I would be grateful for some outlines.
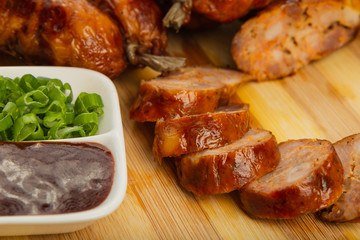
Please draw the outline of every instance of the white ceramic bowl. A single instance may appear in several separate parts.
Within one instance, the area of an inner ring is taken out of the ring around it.
[[[56,141],[81,142],[94,142],[99,143],[109,148],[113,155],[115,163],[115,170],[114,181],[109,195],[103,203],[92,209],[80,212],[64,214],[44,215],[8,216],[0,216],[0,236],[19,235],[48,234],[60,233],[76,231],[89,225],[96,220],[106,216],[110,214],[118,208],[125,196],[127,184],[127,174],[125,150],[121,116],[119,102],[117,92],[113,83],[109,78],[102,74],[94,71],[85,69],[68,67],[0,67],[0,75],[12,78],[21,76],[30,73],[36,77],[40,76],[61,79],[63,83],[67,82],[71,85],[75,100],[80,92],[96,93],[100,95],[104,103],[104,113],[100,120],[98,133],[95,136],[62,140],[53,140]]]

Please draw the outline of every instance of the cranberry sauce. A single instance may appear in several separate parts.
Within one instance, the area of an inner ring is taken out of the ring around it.
[[[96,207],[105,200],[109,193],[113,182],[114,172],[114,161],[111,152],[105,147],[99,144],[93,143],[46,142],[37,143],[33,142],[4,142],[0,141],[0,215],[24,215],[53,214],[75,212],[86,210]]]

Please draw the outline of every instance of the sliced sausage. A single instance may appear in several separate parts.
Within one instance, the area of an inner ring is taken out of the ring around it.
[[[273,170],[277,165],[280,158],[275,137],[269,131],[253,129],[247,132],[242,138],[230,144],[223,147],[212,149],[186,155],[176,160],[177,174],[181,185],[187,190],[197,195],[205,195],[225,193],[233,191],[242,187],[251,181]]]
[[[269,6],[253,18],[247,21],[233,39],[231,52],[238,69],[256,76],[258,80],[275,79],[287,76],[295,72],[310,62],[321,58],[331,53],[353,39],[360,23],[360,10],[348,3],[352,1],[340,0],[291,0],[293,1],[280,0]]]
[[[343,168],[338,156],[333,146],[329,141],[323,140],[302,139],[300,140],[292,140],[285,142],[279,144],[279,150],[281,155],[281,159],[277,168],[273,171],[252,182],[240,190],[240,205],[250,216],[265,218],[278,218],[283,219],[294,218],[307,213],[312,213],[329,206],[336,202],[342,193],[343,173]]]
[[[343,192],[342,194],[336,203],[328,208],[321,210],[317,215],[323,220],[340,222],[352,220],[360,216],[360,133],[355,135],[349,136],[339,141],[334,144],[336,151],[339,156],[344,168],[344,175]]]
[[[235,141],[242,137],[249,130],[249,108],[247,104],[221,107],[215,112],[181,117],[168,120],[158,120],[155,127],[155,135],[153,147],[153,151],[154,157],[160,161],[164,157],[171,157],[178,156],[189,153],[196,152],[206,149],[220,147]]]
[[[151,121],[156,121],[160,119],[168,119],[188,115],[204,113],[210,112],[214,112],[219,106],[224,105],[228,102],[231,94],[237,85],[253,78],[249,75],[243,74],[236,71],[213,68],[198,68],[184,68],[169,75],[160,77],[147,81],[142,81],[140,85],[138,95],[130,110],[130,118],[140,122]]]

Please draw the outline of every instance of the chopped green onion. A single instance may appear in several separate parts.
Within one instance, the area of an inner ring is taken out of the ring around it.
[[[101,98],[98,94],[94,93],[90,94],[88,93],[82,92],[78,97],[75,102],[75,112],[76,114],[87,113],[96,112],[100,117],[103,113],[103,103]]]
[[[10,115],[10,114],[3,115],[5,114],[1,113],[0,116],[0,132],[4,131],[9,128],[13,125],[13,121]]]
[[[17,141],[22,141],[26,139],[32,134],[36,131],[38,125],[38,121],[35,114],[33,113],[29,113],[20,117],[15,121],[13,129],[14,133],[14,140]]]
[[[74,120],[74,125],[82,126],[86,134],[89,136],[95,135],[96,131],[97,133],[99,123],[98,120],[98,115],[94,112],[90,113],[84,113],[77,115]]]
[[[99,118],[103,113],[103,103],[101,97],[95,93],[80,93],[73,105],[73,94],[71,86],[67,83],[63,84],[61,80],[44,77],[35,77],[30,74],[26,74],[21,77],[11,78],[0,76],[0,140],[9,141],[39,140],[54,139],[60,139],[76,137],[92,136],[97,132],[99,124]]]

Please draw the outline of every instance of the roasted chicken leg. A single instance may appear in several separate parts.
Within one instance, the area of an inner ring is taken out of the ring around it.
[[[124,43],[122,35],[117,25],[106,15],[85,0],[75,0],[71,1],[61,0],[25,0],[21,1],[11,0],[0,1],[0,10],[1,14],[0,23],[0,50],[14,56],[22,58],[26,61],[33,64],[40,64],[67,65],[92,69],[100,72],[112,77],[119,75],[126,67],[126,62],[123,47]]]

